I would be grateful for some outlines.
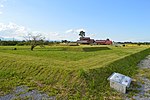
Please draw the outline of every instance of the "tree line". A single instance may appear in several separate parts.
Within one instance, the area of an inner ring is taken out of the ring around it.
[[[30,42],[29,41],[21,40],[23,41],[13,40],[1,40],[0,38],[0,46],[29,46],[30,44]],[[43,40],[43,45],[52,45],[62,43],[63,39],[62,41],[53,41],[45,40],[44,42]],[[39,46],[39,43],[38,44]]]
[[[21,46],[29,45],[31,46],[31,50],[32,50],[37,46],[45,47],[43,46],[46,45],[52,45],[62,43],[69,43],[71,42],[66,40],[58,41],[51,41],[45,40],[45,36],[44,38],[41,34],[32,35],[34,34],[30,33],[28,35],[24,37],[25,40],[20,41],[14,40],[10,41],[10,40],[8,41],[0,39],[0,46],[16,46],[14,45]],[[150,42],[117,42],[115,43],[124,44],[136,44],[140,46],[141,45],[150,45]],[[84,31],[80,31],[79,34],[79,36],[83,38],[84,36],[85,38],[85,33]]]

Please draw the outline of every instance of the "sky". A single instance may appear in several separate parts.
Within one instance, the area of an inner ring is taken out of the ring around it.
[[[23,40],[25,36],[29,33],[35,34],[39,33],[43,35],[48,40],[63,40],[76,41],[79,37],[79,31],[85,31],[85,35],[90,37],[96,40],[99,39],[106,39],[108,38],[114,41],[120,41],[143,42],[150,42],[150,0],[0,0],[0,39],[9,39],[14,38],[18,40]]]

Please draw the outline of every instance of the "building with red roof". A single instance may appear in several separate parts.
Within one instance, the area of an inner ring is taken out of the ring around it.
[[[80,37],[80,40],[77,40],[77,43],[82,44],[91,44],[104,45],[112,45],[112,41],[108,39],[104,40],[97,40],[95,41],[94,39],[90,39],[90,37]]]

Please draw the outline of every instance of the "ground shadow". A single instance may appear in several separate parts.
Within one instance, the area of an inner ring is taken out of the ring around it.
[[[88,52],[96,51],[105,50],[112,50],[110,48],[106,47],[85,47],[84,46],[83,51]]]
[[[34,50],[39,51],[74,51],[87,52],[91,52],[105,50],[112,50],[110,48],[106,47],[90,47],[76,48],[72,48],[65,47],[61,48],[57,48],[43,49],[39,49],[39,48]]]

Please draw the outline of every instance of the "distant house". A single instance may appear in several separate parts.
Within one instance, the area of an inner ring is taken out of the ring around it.
[[[108,39],[104,40],[97,40],[96,39],[95,44],[100,45],[111,45],[112,43],[112,41]]]
[[[97,40],[95,41],[94,39],[90,39],[90,37],[80,37],[80,40],[77,40],[77,43],[82,44],[90,44],[103,45],[112,45],[112,41],[108,39],[104,40]]]
[[[90,39],[90,37],[80,37],[80,40],[77,40],[77,43],[82,44],[91,44],[95,42],[94,39]]]

